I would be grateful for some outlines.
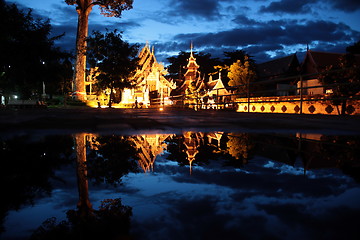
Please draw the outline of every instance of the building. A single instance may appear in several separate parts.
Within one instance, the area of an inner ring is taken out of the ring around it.
[[[176,84],[172,81],[168,81],[164,76],[167,72],[162,64],[157,62],[154,52],[154,47],[151,51],[148,44],[146,44],[139,53],[139,68],[136,73],[134,77],[136,81],[136,87],[132,89],[123,89],[121,96],[121,103],[127,105],[133,105],[136,107],[148,107],[153,104],[157,105],[159,104],[164,105],[168,105],[172,103],[169,98],[172,90],[176,88]]]
[[[211,75],[206,83],[204,78],[199,70],[200,67],[197,63],[193,53],[193,45],[191,44],[190,54],[186,68],[186,72],[182,81],[176,89],[171,94],[175,100],[176,104],[183,105],[187,105],[188,107],[197,109],[200,108],[206,109],[211,108],[218,108],[220,103],[222,104],[226,102],[226,97],[231,98],[227,96],[231,93],[226,89],[226,88],[221,78],[221,75],[219,71],[218,79],[212,79]]]
[[[296,91],[296,83],[297,79],[293,77],[295,77],[299,74],[300,70],[300,64],[297,57],[296,53],[291,55],[266,62],[256,65],[256,70],[258,78],[255,84],[258,85],[253,88],[261,93],[255,95],[268,96],[281,96],[294,95]],[[262,84],[260,82],[265,82],[267,81],[270,83]]]
[[[324,52],[313,51],[308,49],[301,67],[302,70],[301,73],[303,75],[303,79],[302,83],[298,81],[298,88],[300,88],[300,84],[302,84],[303,91],[303,95],[322,95],[326,93],[326,88],[324,88],[318,78],[321,73],[325,71],[327,67],[334,66],[332,67],[338,68],[340,65],[341,58],[344,54]]]
[[[201,92],[201,91],[205,89],[205,87],[203,79],[201,78],[201,74],[199,70],[197,70],[201,67],[197,64],[196,59],[193,54],[193,47],[191,43],[190,56],[188,60],[187,59],[188,62],[186,66],[186,72],[181,82],[178,87],[174,90],[172,94],[173,96],[182,95],[188,95],[190,98],[192,94]]]
[[[151,105],[167,105],[172,104],[169,97],[172,90],[176,88],[176,84],[172,81],[168,81],[164,76],[167,72],[162,64],[157,62],[154,52],[154,47],[151,51],[147,43],[141,50],[138,55],[139,61],[139,66],[133,78],[135,81],[135,87],[122,89],[121,91],[114,90],[115,95],[114,106],[125,107],[132,107],[145,108]],[[88,105],[97,106],[94,102],[98,101],[100,105],[107,105],[108,100],[109,98],[110,90],[106,90],[97,95],[93,94],[92,87],[97,82],[93,77],[93,69],[91,69],[88,75],[87,82],[86,80],[87,96],[88,102],[92,102],[94,103]]]

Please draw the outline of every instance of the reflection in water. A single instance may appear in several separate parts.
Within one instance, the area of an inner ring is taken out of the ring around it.
[[[51,218],[47,220],[32,234],[31,239],[37,240],[62,239],[125,239],[129,232],[130,226],[130,216],[132,215],[132,211],[131,207],[122,205],[121,199],[106,199],[102,201],[98,210],[93,209],[89,199],[88,175],[87,166],[86,135],[87,134],[82,133],[74,135],[75,143],[76,163],[79,200],[77,205],[78,209],[67,211],[67,221],[56,222],[56,218]]]
[[[135,239],[248,239],[259,238],[292,239],[343,238],[352,239],[358,232],[357,225],[360,209],[358,203],[360,199],[359,174],[360,166],[360,136],[335,136],[299,133],[290,135],[211,132],[188,132],[181,134],[148,134],[129,136],[85,134],[81,133],[72,136],[39,137],[19,137],[1,140],[2,184],[7,196],[3,201],[1,212],[4,239],[26,235],[29,230],[25,218],[16,217],[18,213],[29,211],[31,217],[50,208],[49,215],[40,220],[48,219],[33,233],[33,239],[53,239],[54,235],[64,239],[84,237],[88,239],[118,239],[131,236]],[[77,210],[71,210],[77,204],[69,203],[73,192],[78,192]],[[55,214],[58,219],[63,214],[63,220],[56,221]],[[17,228],[12,227],[17,221]]]
[[[153,171],[154,169],[154,163],[156,159],[157,156],[163,153],[163,152],[166,148],[166,143],[163,142],[167,139],[171,137],[173,135],[165,134],[153,134],[149,135],[143,135],[133,136],[129,138],[134,143],[137,150],[138,163],[139,165],[143,170],[145,172]]]
[[[77,204],[80,216],[85,217],[85,216],[89,216],[92,212],[92,206],[89,199],[88,179],[87,177],[86,154],[85,136],[84,132],[79,134],[74,135],[75,143],[76,161],[77,171],[77,179],[78,185],[79,199],[78,204]]]

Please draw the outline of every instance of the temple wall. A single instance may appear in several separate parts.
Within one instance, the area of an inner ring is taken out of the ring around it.
[[[290,113],[295,114],[300,113],[300,99],[298,96],[294,97],[288,96],[283,97],[262,97],[250,98],[249,110],[248,107],[247,98],[240,98],[236,99],[238,112],[279,113]],[[315,114],[338,115],[341,111],[341,105],[337,106],[333,105],[330,100],[321,99],[321,100],[314,98],[303,99],[302,108],[302,114]],[[360,100],[347,100],[347,113],[351,115],[360,115]]]

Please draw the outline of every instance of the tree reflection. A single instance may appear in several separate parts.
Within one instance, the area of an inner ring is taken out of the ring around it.
[[[8,211],[13,210],[18,210],[24,206],[33,204],[35,198],[43,197],[51,195],[52,187],[50,180],[55,178],[54,171],[63,165],[71,163],[72,141],[71,137],[65,136],[46,136],[37,138],[25,135],[7,139],[0,139],[0,157],[1,161],[0,176],[0,185],[3,194],[0,205],[0,216],[1,220],[0,233],[4,231],[3,224]]]
[[[319,141],[314,141],[310,143],[303,156],[304,164],[307,169],[328,168],[340,168],[345,174],[349,175],[354,178],[358,182],[360,182],[360,137],[355,135],[353,136],[329,136],[323,135]]]
[[[51,218],[45,221],[33,234],[31,239],[35,240],[46,239],[120,239],[124,238],[129,234],[130,224],[130,218],[132,214],[132,208],[122,205],[121,198],[103,200],[98,210],[94,210],[89,199],[88,176],[88,166],[91,161],[87,162],[86,140],[87,134],[83,133],[74,135],[75,145],[77,176],[79,198],[77,210],[69,210],[67,213],[67,220],[57,223],[55,218]],[[133,165],[124,164],[117,164],[118,162],[129,163],[126,158],[129,155],[120,155],[131,152],[127,147],[125,151],[121,147],[125,146],[130,147],[126,138],[110,136],[112,137],[99,137],[91,138],[91,143],[96,145],[92,149],[96,150],[95,159],[92,159],[93,163],[97,162],[96,167],[99,167],[100,171],[93,170],[94,177],[98,182],[100,178],[110,183],[120,182],[123,175],[129,172],[129,166]],[[117,169],[111,169],[112,166]],[[103,172],[104,170],[110,172]]]
[[[91,136],[90,143],[89,158],[87,165],[89,173],[89,177],[99,183],[106,183],[115,184],[120,183],[122,177],[130,172],[137,172],[138,169],[135,157],[137,153],[134,142],[133,142],[131,137],[125,136],[117,136],[113,135],[109,136],[93,136],[89,135]]]
[[[223,166],[232,173],[222,175],[214,171],[211,178],[216,174],[220,176],[236,176],[237,172],[232,171],[231,167],[240,168],[259,160],[263,162],[278,162],[292,166],[301,165],[306,170],[315,170],[323,168],[338,168],[355,179],[359,182],[360,158],[360,136],[328,136],[317,134],[275,134],[234,133],[212,132],[207,133],[188,131],[181,134],[171,136],[159,134],[131,136],[100,136],[93,134],[77,134],[73,136],[48,136],[37,139],[26,136],[17,137],[12,139],[1,140],[0,156],[2,165],[0,177],[5,196],[1,201],[1,214],[2,222],[9,210],[18,209],[40,197],[51,194],[52,188],[49,179],[55,178],[54,170],[63,165],[68,164],[76,156],[76,170],[78,185],[79,200],[77,209],[68,211],[66,221],[57,222],[55,218],[50,218],[33,234],[32,239],[119,239],[129,236],[130,223],[132,212],[131,207],[124,206],[119,198],[103,200],[99,208],[94,210],[89,199],[89,181],[104,185],[121,183],[124,176],[131,172],[138,172],[139,166],[146,170],[151,169],[156,162],[157,156],[167,149],[167,158],[177,162],[179,166],[201,165],[210,169],[214,166],[217,170]],[[158,168],[160,172],[170,165],[165,164]]]
[[[101,202],[101,205],[98,210],[93,210],[91,215],[83,216],[81,215],[80,211],[73,210],[67,211],[67,220],[59,223],[56,222],[56,218],[51,218],[46,220],[33,234],[30,239],[33,240],[43,240],[66,239],[70,240],[87,239],[127,239],[128,237],[130,226],[130,218],[132,214],[132,210],[129,206],[123,206],[120,199],[106,199]]]
[[[249,159],[250,159],[250,153],[254,146],[252,142],[248,133],[232,133],[228,134],[227,148],[228,154],[235,158],[236,161],[230,160],[229,165],[233,165],[238,167],[242,167],[244,165],[242,164],[247,164]]]
[[[214,161],[221,161],[223,166],[231,166],[237,168],[242,168],[252,159],[255,154],[277,162],[281,162],[290,166],[295,166],[296,161],[301,161],[305,175],[307,170],[325,168],[339,168],[359,182],[360,178],[360,136],[330,136],[318,134],[274,134],[232,133],[212,132],[208,133],[194,132],[185,132],[181,135],[176,135],[166,143],[169,154],[167,158],[178,162],[180,166],[190,165],[190,170],[192,165],[206,165],[210,163],[209,160]]]

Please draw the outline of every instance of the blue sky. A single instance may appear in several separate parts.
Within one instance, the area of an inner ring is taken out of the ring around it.
[[[222,57],[222,52],[241,49],[253,56],[256,61],[260,63],[273,58],[280,57],[297,52],[305,52],[307,43],[312,50],[345,53],[345,48],[360,40],[360,0],[303,0],[299,1],[289,0],[179,0],[134,0],[133,9],[124,12],[122,18],[110,18],[100,15],[100,11],[95,7],[92,12],[89,23],[90,33],[94,30],[117,29],[123,32],[123,38],[132,43],[143,45],[148,41],[150,45],[155,46],[155,52],[158,60],[166,63],[166,58],[176,54],[180,51],[189,51],[190,41],[194,41],[194,50],[209,53],[214,57]],[[74,6],[69,6],[62,0],[7,0],[7,2],[15,2],[21,7],[32,8],[34,13],[50,20],[53,27],[53,35],[67,33],[57,44],[67,50],[74,50],[77,22],[77,14]]]

